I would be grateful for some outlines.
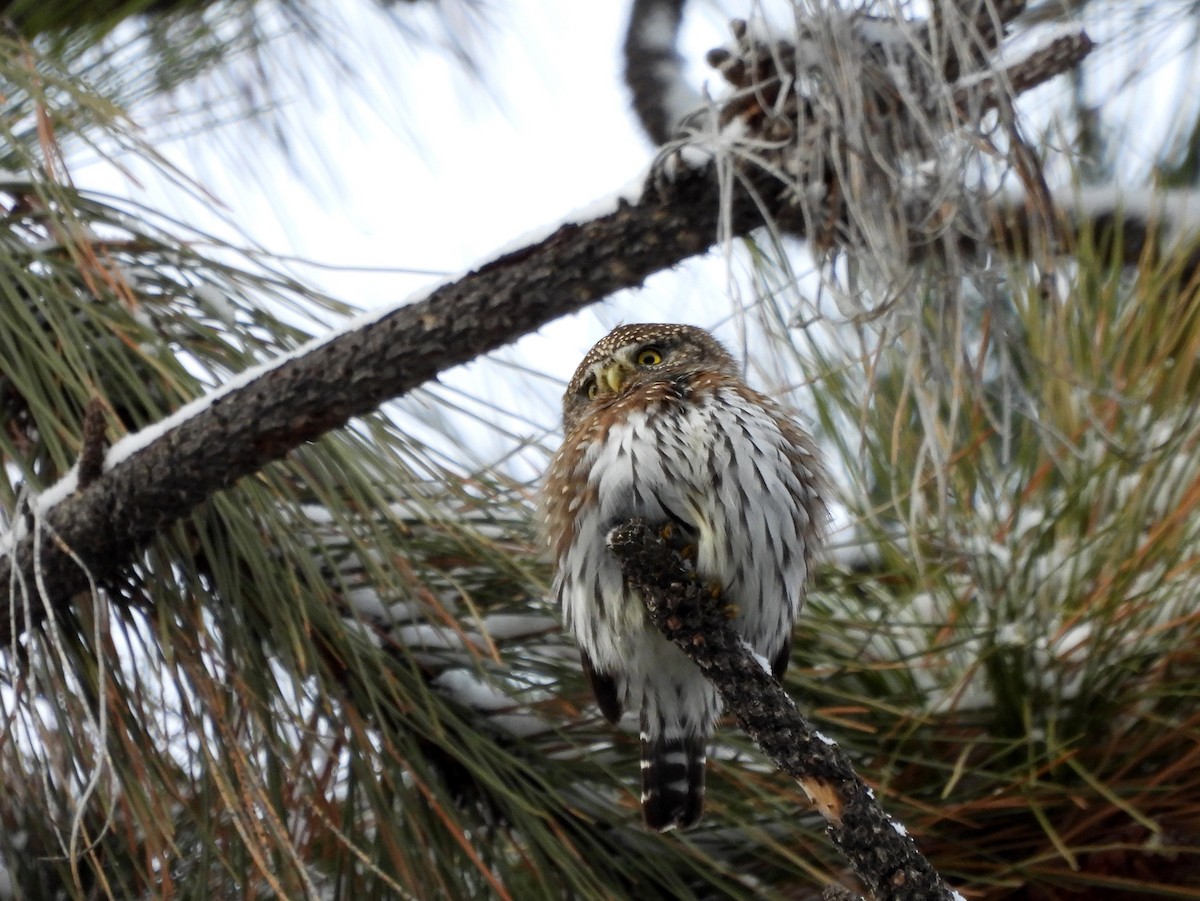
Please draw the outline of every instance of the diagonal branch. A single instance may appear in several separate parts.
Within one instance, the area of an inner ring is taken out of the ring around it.
[[[949,901],[960,896],[950,890],[919,851],[902,826],[887,817],[854,770],[845,754],[803,717],[775,679],[731,627],[722,608],[683,561],[645,521],[636,519],[620,524],[609,534],[609,546],[619,559],[626,582],[642,596],[653,623],[691,658],[714,684],[741,727],[781,769],[793,776],[828,824],[827,833],[876,901]]]
[[[114,579],[158,533],[216,493],[291,451],[435,377],[439,372],[468,361],[623,288],[638,286],[647,276],[710,248],[722,227],[737,236],[762,223],[763,207],[778,191],[756,198],[741,190],[723,201],[714,171],[683,171],[674,182],[659,184],[634,203],[619,199],[611,212],[581,223],[564,225],[544,239],[496,259],[425,297],[328,339],[319,340],[258,374],[222,391],[153,437],[131,436],[138,449],[123,455],[120,443],[111,450],[102,475],[82,487],[60,485],[46,493],[37,509],[40,534],[0,534],[0,587],[0,647],[46,618],[46,608],[67,609],[73,594],[88,589],[89,575],[99,583]],[[38,591],[24,591],[35,585],[34,546],[40,548],[36,571]]]

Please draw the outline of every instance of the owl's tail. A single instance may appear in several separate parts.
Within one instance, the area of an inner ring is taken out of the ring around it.
[[[703,814],[705,784],[706,742],[704,734],[694,733],[671,737],[659,736],[651,737],[643,727],[641,738],[642,807],[644,822],[648,828],[659,831],[693,826]]]

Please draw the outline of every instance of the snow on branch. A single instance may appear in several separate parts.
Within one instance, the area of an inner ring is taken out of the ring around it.
[[[1058,228],[1062,236],[1072,243],[1088,240],[1122,265],[1135,266],[1145,260],[1173,259],[1183,280],[1192,279],[1200,270],[1200,191],[1185,189],[1163,190],[1147,187],[1141,189],[1094,185],[1055,191],[1052,199]],[[989,240],[993,246],[1019,257],[1031,256],[1040,225],[1040,210],[1032,209],[1028,198],[1016,194],[1000,198],[994,205]]]
[[[806,796],[826,821],[829,836],[876,901],[930,901],[960,899],[945,883],[919,851],[903,826],[887,816],[837,745],[814,728],[798,710],[765,665],[732,628],[722,605],[653,527],[639,518],[618,525],[609,535],[609,547],[619,559],[626,582],[643,598],[653,624],[697,665],[718,689],[727,709],[736,717],[739,725],[780,768],[795,778]],[[836,887],[827,897],[854,897]]]
[[[273,363],[246,373],[154,427],[126,438],[109,449],[98,476],[89,462],[90,480],[84,485],[74,472],[45,492],[0,540],[0,640],[6,646],[27,629],[45,620],[48,609],[68,609],[74,595],[93,583],[116,584],[141,550],[161,531],[213,495],[296,448],[418,386],[445,370],[510,342],[552,320],[624,288],[638,286],[649,275],[709,249],[721,233],[743,234],[762,223],[762,209],[749,192],[722,195],[714,172],[690,171],[634,200],[620,197],[589,219],[569,223],[405,304],[372,314]]]

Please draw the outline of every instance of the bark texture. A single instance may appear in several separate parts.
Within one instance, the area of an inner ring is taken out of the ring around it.
[[[217,402],[93,480],[48,512],[42,525],[36,592],[33,537],[26,537],[0,561],[0,585],[10,586],[0,598],[0,643],[10,644],[14,636],[44,620],[47,607],[65,609],[75,594],[89,588],[88,573],[101,584],[117,575],[154,536],[214,494],[289,452],[435,377],[439,372],[468,361],[623,288],[638,286],[647,276],[704,251],[718,240],[721,203],[714,172],[684,169],[673,181],[653,184],[639,204],[621,203],[614,212],[586,222],[564,225],[544,240],[497,258],[455,282],[354,332],[346,333],[284,363]],[[743,234],[762,222],[763,208],[746,191],[737,191],[729,209],[731,234]]]

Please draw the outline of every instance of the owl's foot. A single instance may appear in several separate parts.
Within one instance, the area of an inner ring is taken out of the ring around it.
[[[723,605],[720,612],[726,619],[731,620],[737,618],[740,614],[740,606],[735,603],[728,603]]]

